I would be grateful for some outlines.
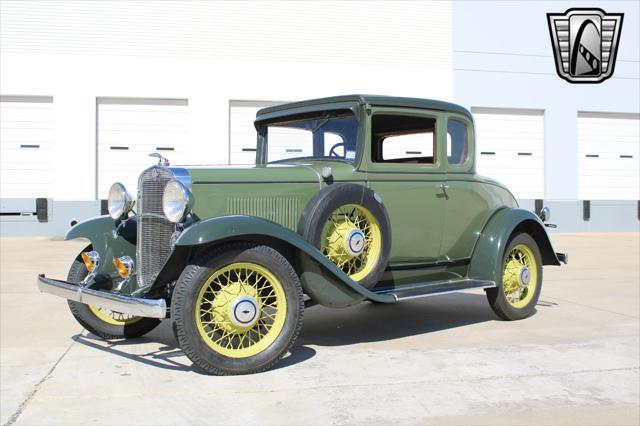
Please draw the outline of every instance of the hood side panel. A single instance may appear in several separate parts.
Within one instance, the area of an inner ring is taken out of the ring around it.
[[[267,196],[254,197],[240,196],[227,198],[227,214],[232,215],[244,215],[260,217],[279,224],[294,231],[297,229],[299,219],[301,212],[300,205],[301,197],[291,196],[278,196],[266,197]]]
[[[245,215],[259,217],[277,223],[296,232],[299,219],[304,208],[310,199],[319,189],[318,183],[287,183],[283,182],[273,183],[226,183],[220,183],[193,184],[192,191],[195,200],[194,212],[201,220],[228,215]]]
[[[326,184],[320,176],[320,171],[324,165],[331,165],[335,182],[344,181],[364,180],[364,174],[354,172],[352,165],[339,162],[309,162],[302,163],[258,165],[252,166],[202,167],[189,167],[188,170],[193,182],[191,190],[194,196],[194,212],[201,220],[228,215],[245,215],[259,217],[279,224],[296,232],[300,217],[309,200]]]

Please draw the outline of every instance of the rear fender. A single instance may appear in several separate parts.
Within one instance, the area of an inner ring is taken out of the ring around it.
[[[493,215],[483,229],[474,249],[468,274],[470,278],[494,281],[498,284],[502,270],[502,261],[506,247],[512,235],[516,232],[522,231],[527,233],[533,237],[539,247],[544,265],[561,265],[557,257],[541,220],[533,213],[527,210],[516,208],[502,208]]]
[[[250,216],[235,215],[208,219],[198,223],[186,229],[177,240],[174,252],[178,256],[186,251],[180,249],[188,247],[192,248],[204,245],[216,245],[236,240],[261,242],[267,240],[277,241],[305,254],[322,266],[323,274],[317,274],[306,271],[301,271],[300,278],[304,291],[316,302],[329,307],[347,307],[365,299],[386,303],[390,303],[396,301],[391,295],[380,295],[372,292],[350,279],[347,275],[328,259],[315,247],[298,234],[277,224],[261,218]],[[170,259],[166,265],[172,264],[176,265]]]

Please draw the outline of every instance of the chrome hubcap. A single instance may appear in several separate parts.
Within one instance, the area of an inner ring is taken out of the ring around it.
[[[521,285],[526,287],[529,284],[530,280],[530,273],[529,268],[525,267],[522,267],[519,274],[519,280]]]
[[[364,233],[359,229],[352,229],[347,235],[345,241],[345,249],[349,256],[354,257],[358,256],[364,252],[366,242]]]
[[[256,300],[249,296],[242,296],[237,298],[236,298],[230,306],[230,313],[229,318],[234,325],[244,328],[249,328],[256,324],[259,317],[259,309]]]

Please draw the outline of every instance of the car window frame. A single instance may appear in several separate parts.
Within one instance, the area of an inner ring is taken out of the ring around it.
[[[475,169],[475,132],[474,123],[467,117],[463,115],[454,113],[446,113],[444,119],[444,152],[446,167],[446,171],[449,173],[473,173]],[[468,144],[467,153],[467,157],[463,163],[449,163],[448,159],[446,141],[448,130],[448,120],[453,120],[461,122],[465,124],[467,129],[467,138]]]
[[[431,110],[424,110],[413,108],[387,107],[376,107],[370,109],[367,115],[365,137],[366,137],[365,146],[364,159],[366,163],[366,171],[373,173],[407,173],[432,174],[444,172],[443,152],[442,148],[443,136],[446,138],[446,126],[444,126],[444,135],[443,132],[443,124],[447,122],[443,120],[442,112]],[[421,163],[417,164],[409,163],[378,162],[374,162],[371,155],[373,150],[372,145],[373,130],[372,132],[373,117],[376,115],[388,115],[411,116],[434,119],[435,123],[434,163]],[[446,145],[446,139],[444,141]]]
[[[262,114],[258,111],[254,125],[256,129],[257,138],[256,165],[263,167],[268,166],[266,159],[267,154],[266,143],[264,136],[265,127],[271,123],[283,121],[303,114],[328,112],[342,110],[350,110],[354,115],[357,121],[358,127],[358,133],[356,141],[356,158],[352,161],[334,159],[322,161],[338,161],[350,164],[354,167],[354,170],[360,170],[363,159],[363,153],[366,149],[365,144],[366,139],[364,121],[365,123],[365,114],[363,106],[357,102],[350,101],[346,102],[335,102],[323,104],[310,105]]]

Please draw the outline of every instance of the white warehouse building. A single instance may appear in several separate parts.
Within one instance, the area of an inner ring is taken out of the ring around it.
[[[133,194],[138,173],[156,161],[147,155],[158,151],[176,164],[246,164],[254,161],[256,137],[252,122],[258,109],[275,103],[344,94],[361,93],[440,99],[460,104],[473,111],[476,120],[478,172],[504,182],[527,210],[548,204],[560,231],[640,231],[640,7],[638,2],[608,2],[596,5],[611,13],[625,13],[614,76],[599,84],[569,84],[556,74],[546,14],[576,7],[594,7],[593,3],[545,2],[285,1],[187,2],[147,1],[0,1],[0,228],[2,236],[20,235],[63,236],[73,222],[101,214],[110,184],[121,180]]]

